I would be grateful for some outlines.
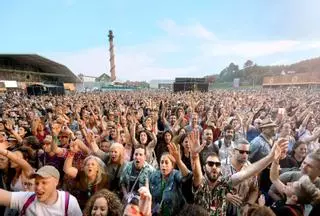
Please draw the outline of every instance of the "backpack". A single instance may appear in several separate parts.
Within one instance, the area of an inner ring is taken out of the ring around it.
[[[24,204],[22,209],[20,213],[20,216],[25,216],[25,214],[27,209],[34,200],[35,200],[36,195],[35,193],[31,195]],[[65,192],[65,214],[63,215],[68,216],[68,210],[69,202],[70,194],[67,192]]]

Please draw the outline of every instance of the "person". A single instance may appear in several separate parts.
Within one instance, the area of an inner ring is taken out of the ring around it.
[[[127,203],[130,198],[130,196],[137,194],[140,187],[144,186],[146,181],[151,173],[155,171],[155,170],[156,169],[146,162],[146,147],[142,145],[136,148],[134,152],[134,160],[126,164],[121,174],[120,181],[120,185],[122,189],[124,200]]]
[[[227,193],[226,197],[228,201],[228,206],[227,215],[230,216],[237,215],[242,214],[240,215],[245,215],[247,210],[249,206],[255,203],[258,197],[259,188],[258,187],[258,181],[256,176],[254,176],[245,180],[235,187],[233,193]],[[222,175],[225,177],[231,176],[231,175],[247,168],[251,164],[248,160],[250,144],[247,140],[243,139],[239,139],[235,141],[230,164],[226,161],[227,159],[223,160],[221,169],[222,171]]]
[[[286,185],[282,183],[279,177],[279,170],[280,166],[278,160],[274,160],[271,166],[270,174],[270,178],[273,184],[278,190],[280,192],[286,194],[286,199],[285,204],[279,205],[274,207],[273,210],[275,214],[281,216],[281,215],[296,216],[301,215],[299,216],[304,216],[304,207],[302,204],[316,203],[320,203],[320,189],[315,186],[307,175],[302,176],[299,180],[292,183],[289,183]]]
[[[282,141],[274,144],[269,154],[265,157],[259,161],[249,166],[244,170],[242,170],[226,178],[221,175],[221,163],[218,155],[211,153],[207,155],[205,163],[203,167],[205,174],[203,175],[201,170],[201,166],[199,156],[199,152],[195,149],[199,149],[200,144],[198,140],[199,134],[192,132],[190,136],[192,156],[192,160],[194,161],[193,178],[193,191],[195,198],[195,204],[198,204],[209,210],[211,215],[226,215],[227,206],[226,199],[226,194],[231,192],[233,188],[239,184],[246,179],[250,178],[264,169],[276,158],[280,158],[282,150],[286,143]]]
[[[122,208],[123,208],[122,204],[120,200],[115,193],[112,192],[106,189],[102,189],[94,194],[87,202],[84,210],[83,213],[84,216],[121,216],[122,214]]]
[[[183,183],[187,181],[188,177],[191,177],[191,173],[186,166],[182,161],[181,157],[180,146],[170,143],[168,146],[170,152],[164,152],[161,157],[160,162],[160,167],[161,168],[150,174],[150,190],[152,197],[152,211],[153,215],[157,215],[168,216],[176,215],[185,203],[185,199],[182,192],[182,187]],[[173,168],[177,165],[180,171]]]
[[[14,209],[18,209],[21,215],[31,216],[46,215],[62,216],[66,215],[71,216],[77,216],[82,215],[78,202],[75,197],[67,192],[63,191],[59,191],[55,188],[58,186],[60,175],[57,169],[52,166],[44,166],[31,176],[31,178],[35,178],[35,192],[11,192],[6,190],[0,189],[0,204]]]

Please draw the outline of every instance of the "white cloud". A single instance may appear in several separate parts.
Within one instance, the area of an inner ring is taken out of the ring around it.
[[[153,38],[145,43],[128,46],[123,46],[119,45],[115,47],[116,73],[117,77],[121,80],[140,80],[163,79],[172,79],[179,76],[191,76],[195,77],[210,74],[218,73],[231,62],[237,63],[242,66],[246,59],[252,59],[255,63],[257,59],[265,59],[263,63],[270,64],[283,64],[290,61],[290,53],[318,49],[320,48],[320,41],[312,41],[312,42],[292,40],[256,41],[229,41],[217,39],[212,32],[199,23],[188,25],[179,25],[172,20],[168,19],[160,22],[160,27],[168,34],[160,38]],[[104,73],[109,74],[109,55],[107,47],[102,46],[82,50],[65,53],[47,53],[46,56],[69,67],[76,74],[82,73],[87,75],[98,76]],[[271,63],[267,56],[274,55]],[[180,58],[179,63],[176,63],[175,55]],[[280,60],[275,60],[278,55]]]
[[[188,25],[182,26],[184,25],[179,25],[174,21],[170,19],[167,19],[160,22],[159,21],[159,26],[170,35],[177,36],[186,36],[195,37],[199,39],[210,40],[215,40],[216,38],[214,34],[199,23]]]

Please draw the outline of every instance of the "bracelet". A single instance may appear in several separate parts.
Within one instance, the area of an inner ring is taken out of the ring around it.
[[[69,151],[68,150],[67,157],[72,157],[76,154],[73,152]]]

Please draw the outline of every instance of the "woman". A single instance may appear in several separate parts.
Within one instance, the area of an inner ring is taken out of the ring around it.
[[[0,154],[6,157],[11,161],[10,166],[12,169],[8,174],[8,175],[11,180],[11,182],[10,187],[11,191],[24,191],[23,183],[24,179],[27,179],[33,173],[33,169],[30,164],[26,161],[27,157],[24,155],[28,154],[21,149],[21,151],[18,149],[13,152],[2,148],[0,150]]]
[[[160,169],[150,175],[150,190],[152,197],[152,211],[153,215],[160,215],[167,216],[176,215],[183,206],[185,204],[185,200],[181,188],[182,188],[183,180],[190,176],[190,172],[182,161],[180,153],[180,146],[176,147],[174,144],[170,143],[168,147],[170,154],[166,152],[162,154],[160,161]],[[180,171],[174,169],[176,164],[180,170]]]
[[[77,199],[82,210],[83,209],[87,200],[97,191],[103,188],[107,188],[108,185],[107,176],[105,172],[105,165],[101,159],[95,156],[91,155],[85,158],[84,162],[84,166],[83,170],[79,170],[72,165],[73,159],[78,147],[76,146],[72,146],[65,161],[64,168],[64,172],[71,178],[75,180],[74,186],[70,186],[69,190]]]
[[[191,165],[190,148],[189,139],[187,135],[188,134],[183,134],[178,142],[178,143],[181,147],[181,154],[183,163],[184,163],[190,171],[192,169]]]
[[[300,167],[307,154],[307,144],[301,141],[297,141],[293,147],[292,152],[291,154],[293,159],[297,162],[298,166],[299,167]]]
[[[145,130],[140,131],[138,135],[139,141],[136,139],[136,135],[135,124],[131,124],[130,129],[131,136],[134,147],[135,148],[140,145],[142,145],[146,146],[146,155],[147,161],[148,163],[156,168],[158,168],[158,164],[156,159],[156,155],[154,150],[157,142],[157,138],[155,133],[150,133],[149,131]]]
[[[161,155],[165,152],[168,152],[168,147],[167,147],[169,143],[171,143],[173,138],[173,134],[170,130],[166,130],[162,135],[159,140],[155,148],[155,153],[157,157],[157,160],[159,163]]]
[[[122,206],[121,202],[117,196],[113,193],[106,189],[102,189],[94,194],[88,201],[83,212],[85,216],[121,216],[122,214]]]

